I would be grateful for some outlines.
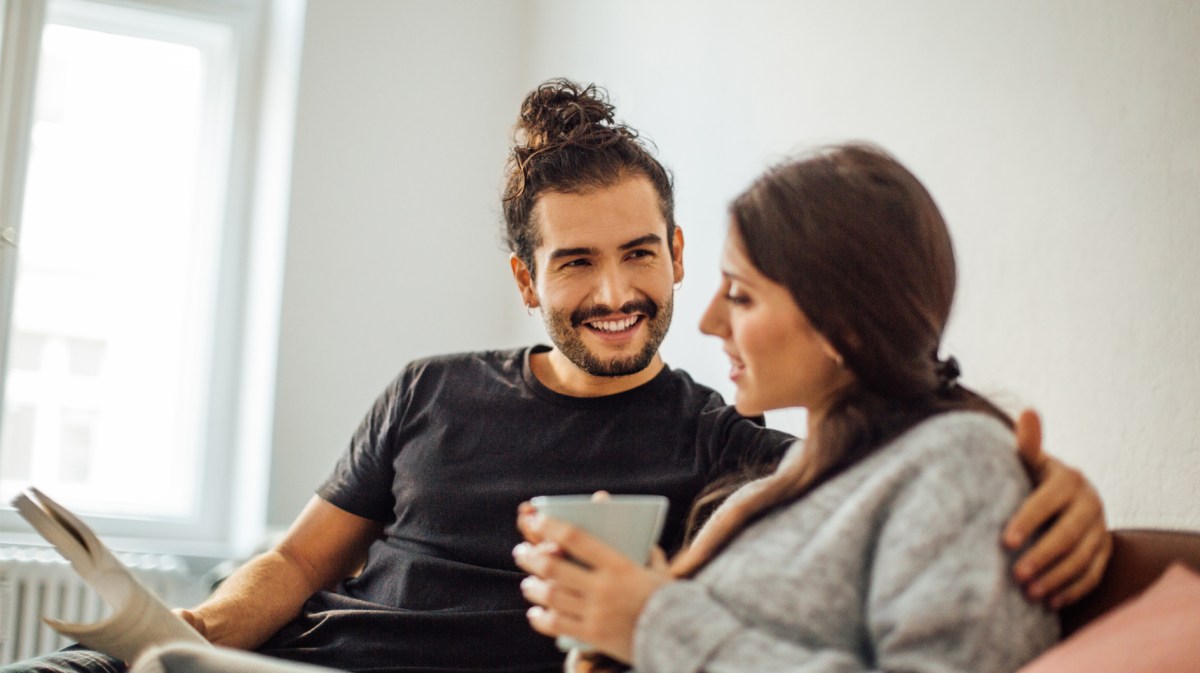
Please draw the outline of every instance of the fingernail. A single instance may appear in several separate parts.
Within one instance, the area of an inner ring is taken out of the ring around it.
[[[1023,531],[1016,529],[1012,529],[1007,531],[1004,537],[1006,545],[1012,548],[1019,546],[1024,536]]]
[[[515,546],[512,551],[513,558],[518,558],[524,555],[529,551],[530,546],[527,542],[522,542]]]
[[[542,616],[543,610],[540,606],[536,606],[536,605],[529,608],[526,613],[527,618],[531,621]]]
[[[1045,590],[1044,586],[1038,584],[1034,584],[1029,587],[1028,594],[1031,599],[1038,600],[1042,598],[1045,594]]]
[[[1033,570],[1031,564],[1027,563],[1018,563],[1014,570],[1019,580],[1023,581],[1028,579],[1031,577]]]
[[[527,591],[532,584],[533,578],[530,576],[526,576],[520,583],[520,587],[522,591]]]

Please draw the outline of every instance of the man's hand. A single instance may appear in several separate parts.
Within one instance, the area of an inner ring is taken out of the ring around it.
[[[203,637],[207,639],[206,626],[203,618],[198,614],[190,610],[177,608],[171,611],[186,622]]]
[[[1019,558],[1014,568],[1014,574],[1031,600],[1045,600],[1050,608],[1059,609],[1076,601],[1095,587],[1099,582],[1112,552],[1112,544],[1098,492],[1079,471],[1044,453],[1042,449],[1040,419],[1034,410],[1024,410],[1018,418],[1015,428],[1019,454],[1035,485],[1035,490],[1009,521],[1003,533],[1004,545],[1010,549],[1020,548],[1036,532],[1045,527],[1045,531],[1032,547]]]

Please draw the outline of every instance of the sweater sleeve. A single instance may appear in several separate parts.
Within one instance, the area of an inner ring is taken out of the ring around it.
[[[634,646],[636,668],[643,673],[742,673],[784,670],[797,673],[852,673],[879,671],[1009,673],[1055,642],[1058,626],[1052,614],[1026,601],[1010,577],[1010,556],[1002,550],[999,539],[1001,527],[1029,489],[1005,434],[969,425],[938,433],[894,474],[870,521],[876,527],[873,557],[865,561],[858,591],[862,604],[863,623],[842,625],[860,635],[861,650],[836,649],[790,637],[778,622],[770,626],[738,616],[715,598],[700,581],[680,581],[655,592],[638,623]]]

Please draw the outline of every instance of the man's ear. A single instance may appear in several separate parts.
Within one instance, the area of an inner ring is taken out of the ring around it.
[[[516,254],[510,254],[510,264],[511,270],[524,304],[529,308],[535,308],[540,305],[538,299],[534,286],[532,274],[524,262]]]
[[[672,238],[672,257],[674,277],[674,283],[678,284],[683,281],[684,275],[683,253],[684,245],[684,236],[681,228],[676,225]]]

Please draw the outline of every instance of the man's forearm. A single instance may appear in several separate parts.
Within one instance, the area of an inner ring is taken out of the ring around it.
[[[298,615],[305,601],[317,590],[332,587],[355,572],[365,561],[369,546],[382,535],[383,526],[380,522],[357,516],[341,509],[315,495],[290,527],[283,540],[270,551],[251,560],[225,580],[211,598],[183,615],[213,644],[242,649],[256,649],[283,626]]]
[[[253,559],[229,576],[210,598],[191,611],[202,623],[201,629],[209,641],[218,645],[242,649],[256,649],[284,625],[298,615],[305,601],[318,589],[297,562],[274,549]]]

